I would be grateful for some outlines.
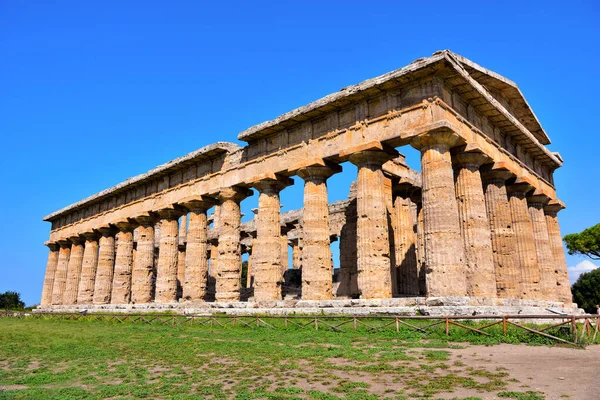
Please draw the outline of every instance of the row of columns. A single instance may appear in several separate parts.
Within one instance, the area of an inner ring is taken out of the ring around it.
[[[493,163],[484,153],[459,151],[453,158],[451,150],[461,145],[458,135],[446,130],[419,135],[410,144],[421,152],[422,186],[419,203],[408,185],[396,185],[392,198],[391,186],[382,169],[383,163],[397,156],[397,152],[380,147],[368,148],[349,155],[349,160],[358,167],[356,198],[349,206],[340,246],[341,262],[339,297],[388,298],[398,293],[409,295],[527,298],[571,301],[556,213],[561,209],[542,195],[527,196],[533,187],[521,182],[505,186],[512,175],[502,168],[486,168]],[[252,193],[246,187],[223,188],[216,196],[192,198],[156,212],[161,224],[161,230],[156,280],[153,284],[155,214],[145,214],[57,243],[51,243],[41,304],[86,304],[167,302],[204,300],[208,294],[208,279],[215,278],[215,301],[239,301],[241,284],[240,202]],[[319,160],[299,169],[296,174],[304,180],[304,209],[301,254],[293,258],[302,259],[302,295],[304,299],[320,300],[333,298],[327,183],[328,178],[342,169],[338,166]],[[256,237],[253,241],[251,264],[255,301],[281,300],[282,267],[287,261],[282,253],[279,192],[294,182],[290,178],[273,175],[251,184],[259,193]],[[207,238],[207,210],[215,205],[215,226],[219,232],[218,244],[209,245]],[[179,235],[187,234],[185,249],[179,249]],[[189,220],[179,225],[178,219],[189,212]],[[138,230],[137,247],[134,252],[133,231]]]

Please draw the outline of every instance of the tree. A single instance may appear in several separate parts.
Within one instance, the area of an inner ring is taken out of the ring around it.
[[[600,268],[598,268],[589,272],[581,274],[572,287],[573,299],[577,304],[587,312],[595,314],[597,311],[596,305],[600,305]]]
[[[20,293],[11,291],[6,291],[0,295],[0,309],[11,310],[21,310],[25,308],[25,304],[20,297]]]
[[[563,239],[567,246],[568,252],[571,255],[583,255],[595,260],[600,260],[600,224],[595,225],[584,230],[580,233],[566,235]]]

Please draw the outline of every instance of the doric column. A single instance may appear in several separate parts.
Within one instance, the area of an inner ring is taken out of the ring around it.
[[[521,298],[519,262],[516,249],[517,247],[506,187],[506,180],[512,177],[512,173],[506,170],[497,169],[483,173],[485,185],[485,197],[491,236],[494,261],[497,295],[502,298]]]
[[[464,250],[464,243],[461,235],[458,208],[455,191],[450,149],[458,143],[459,137],[455,133],[447,131],[436,131],[417,136],[410,144],[421,151],[422,200],[425,258],[426,287],[428,296],[466,296],[467,292]]]
[[[115,235],[118,230],[111,226],[104,226],[104,227],[97,228],[101,235],[99,242],[99,256],[95,282],[94,287],[93,304],[106,304],[110,303],[115,260]]]
[[[282,280],[281,267],[281,250],[280,203],[279,192],[294,182],[290,178],[283,178],[273,177],[256,182],[252,185],[260,192],[258,203],[258,214],[256,218],[257,236],[256,242],[253,248],[254,294],[255,301],[272,300],[280,300]]]
[[[413,204],[410,197],[413,187],[408,184],[399,184],[394,189],[394,205],[392,218],[395,222],[394,240],[395,262],[398,289],[398,293],[402,295],[419,296],[419,272],[417,267],[416,248],[417,241],[415,229],[416,222],[413,218]]]
[[[46,271],[44,281],[41,301],[40,303],[42,306],[52,304],[52,294],[55,275],[59,257],[59,249],[60,247],[57,243],[47,242],[45,244],[49,249],[46,267]]]
[[[292,269],[296,269],[297,270],[301,269],[302,261],[302,250],[300,246],[300,242],[299,237],[295,239],[291,240],[292,252]]]
[[[155,268],[154,269],[155,231],[156,217],[150,213],[136,216],[135,220],[139,224],[138,229],[137,245],[135,257],[132,270],[132,280],[131,299],[132,303],[148,303],[152,301],[154,290],[153,284]]]
[[[188,301],[204,301],[207,291],[208,269],[208,260],[207,255],[208,251],[207,210],[213,206],[214,202],[208,199],[192,199],[181,204],[189,210],[189,224],[187,234],[187,238],[185,258],[185,269],[183,291],[183,300]]]
[[[186,266],[185,262],[187,245],[186,246],[187,236],[187,215],[185,214],[180,217],[179,223],[179,235],[177,270],[177,299],[181,299],[183,296],[183,289],[185,278],[185,272]]]
[[[132,274],[133,264],[133,232],[137,224],[132,220],[124,220],[114,224],[119,230],[117,237],[117,244],[115,264],[113,279],[111,299],[111,304],[128,304],[131,300]]]
[[[83,240],[80,236],[75,236],[68,239],[71,243],[71,250],[67,270],[67,278],[62,303],[66,305],[74,305],[77,301],[77,297],[80,277],[81,273],[84,249]]]
[[[507,186],[507,191],[509,198],[509,202],[513,229],[515,233],[515,238],[517,254],[520,271],[520,282],[521,298],[530,299],[540,299],[539,286],[540,274],[536,252],[530,215],[528,209],[526,195],[533,187],[526,183],[519,183]]]
[[[240,301],[241,275],[241,266],[242,260],[241,256],[240,231],[241,220],[240,201],[253,194],[250,190],[239,187],[223,188],[218,195],[220,202],[219,231],[218,248],[218,265],[216,279],[216,286],[215,301],[229,302],[232,301]]]
[[[158,211],[161,222],[159,253],[157,272],[155,302],[162,303],[175,302],[177,299],[177,280],[178,242],[178,231],[179,233],[178,221],[179,217],[184,214],[184,210],[178,207],[173,206]]]
[[[289,268],[288,258],[289,254],[288,244],[287,233],[284,233],[282,228],[281,238],[280,236],[281,248],[281,268],[282,280],[283,278],[285,273]]]
[[[551,249],[555,267],[557,296],[558,300],[568,304],[573,302],[566,261],[557,213],[565,207],[560,201],[553,201],[544,207],[544,209]]]
[[[98,263],[98,257],[99,245],[98,241],[100,235],[96,232],[88,232],[83,234],[85,240],[83,258],[77,298],[77,304],[91,304],[93,300],[94,288]]]
[[[66,283],[68,267],[68,262],[70,257],[71,245],[69,241],[58,241],[60,247],[57,265],[54,279],[52,295],[52,305],[60,305],[62,304],[64,292],[66,287]]]
[[[342,171],[338,165],[313,165],[301,169],[296,173],[305,181],[304,186],[303,228],[302,232],[303,242],[302,258],[305,266],[302,271],[302,299],[309,300],[323,300],[332,298],[332,272],[330,238],[328,196],[327,179],[335,173]],[[286,258],[285,263],[287,266],[287,251]]]
[[[456,167],[456,177],[455,186],[461,232],[464,243],[467,285],[467,292],[468,296],[492,298],[497,297],[496,282],[490,228],[486,207],[482,181],[479,169],[483,164],[489,161],[489,157],[483,153],[475,152],[463,152],[455,155]]]
[[[385,179],[381,165],[398,155],[380,150],[366,150],[350,155],[350,161],[358,167],[357,192],[357,278],[358,290],[361,298],[367,299],[392,297],[392,286],[388,216],[388,205],[385,188]]]
[[[413,215],[416,221],[415,226],[417,245],[416,244],[417,266],[419,281],[419,295],[427,295],[426,281],[425,254],[424,225],[421,190],[414,190],[411,194],[411,199],[415,205],[413,208]]]
[[[553,301],[557,301],[557,295],[555,265],[549,239],[548,230],[543,208],[548,203],[549,199],[546,195],[533,195],[526,198],[529,208],[529,212],[532,224],[533,234],[540,276],[539,285],[540,293],[542,299]]]

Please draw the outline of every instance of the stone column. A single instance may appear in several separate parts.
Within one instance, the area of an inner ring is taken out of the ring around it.
[[[60,247],[59,252],[57,265],[53,283],[52,300],[52,305],[61,305],[63,300],[64,291],[65,293],[69,257],[70,259],[71,246],[70,242],[65,240],[66,241],[59,241],[58,243]]]
[[[464,250],[464,243],[461,235],[459,215],[453,176],[450,148],[458,143],[459,139],[457,134],[447,131],[435,131],[417,136],[410,144],[421,151],[422,201],[424,241],[425,253],[424,257],[427,292],[427,296],[467,296],[467,291]]]
[[[292,269],[297,269],[295,270],[301,269],[302,251],[299,245],[299,240],[298,238],[291,240],[292,248]]]
[[[99,256],[95,282],[94,287],[93,304],[106,304],[110,303],[112,288],[112,284],[114,272],[115,254],[115,235],[117,231],[116,229],[110,226],[105,226],[98,229],[101,235],[99,242]]]
[[[550,245],[548,230],[543,208],[548,202],[549,198],[544,195],[532,195],[527,198],[527,202],[529,207],[529,212],[532,224],[533,234],[540,276],[539,284],[540,294],[542,299],[553,301],[557,301],[558,297],[556,287],[557,280],[555,270],[555,263]]]
[[[59,245],[55,243],[47,242],[45,244],[49,249],[46,267],[46,271],[44,281],[41,300],[40,305],[44,306],[52,303],[52,294],[55,274],[58,262],[59,256]]]
[[[341,229],[340,238],[340,266],[339,279],[340,283],[337,290],[336,298],[353,298],[358,297],[357,274],[358,276],[357,267],[357,198],[351,198],[345,212],[345,223]]]
[[[119,230],[117,237],[117,244],[115,264],[112,288],[111,300],[111,304],[128,304],[131,300],[132,274],[133,264],[133,231],[137,224],[129,220],[114,223]]]
[[[483,174],[485,185],[485,197],[492,243],[497,294],[502,298],[521,298],[519,263],[516,239],[512,221],[506,186],[506,180],[512,177],[512,173],[505,170],[492,170]]]
[[[328,195],[327,179],[335,173],[342,171],[338,165],[326,166],[312,165],[299,170],[298,175],[305,181],[304,190],[303,228],[302,232],[303,242],[302,258],[306,267],[302,271],[302,299],[309,300],[324,300],[332,298],[332,272],[330,239]],[[287,251],[285,263],[287,266]]]
[[[402,295],[415,296],[419,296],[419,272],[417,267],[416,248],[417,242],[416,233],[414,229],[416,222],[413,218],[413,204],[410,198],[410,194],[413,187],[407,184],[400,184],[394,188],[395,196],[394,201],[393,218],[395,222],[396,229],[394,233],[395,239],[394,238],[395,263],[398,289],[398,293]]]
[[[413,211],[413,215],[416,222],[415,224],[415,228],[417,244],[416,248],[417,262],[417,267],[419,279],[419,295],[427,295],[426,278],[425,255],[424,224],[423,211],[421,197],[421,190],[414,190],[411,194],[411,199],[414,204]]]
[[[267,179],[255,183],[254,187],[260,192],[258,204],[258,214],[256,218],[257,236],[256,242],[253,248],[254,294],[255,301],[276,300],[281,300],[281,294],[282,277],[281,272],[280,205],[279,192],[293,182],[290,178],[275,178]]]
[[[178,238],[179,242],[178,249],[177,274],[177,299],[181,299],[183,296],[183,289],[185,278],[185,272],[186,266],[185,262],[187,245],[186,247],[187,235],[187,223],[188,219],[186,214],[181,216],[179,223],[179,234]]]
[[[96,232],[88,232],[83,234],[85,241],[81,273],[78,290],[77,301],[78,304],[91,304],[93,300],[95,279],[98,265],[98,257],[99,245],[98,240],[100,235]]]
[[[350,155],[350,161],[358,167],[357,195],[357,282],[360,299],[392,298],[392,285],[387,200],[385,188],[385,179],[381,165],[396,156],[382,150],[366,150]]]
[[[211,201],[201,200],[194,199],[181,204],[189,210],[189,224],[187,234],[187,240],[185,258],[185,269],[183,291],[183,300],[188,301],[204,301],[206,296],[208,275],[208,260],[207,255],[208,251],[207,210],[215,204]]]
[[[218,266],[216,280],[216,286],[215,301],[225,302],[240,301],[241,275],[241,267],[242,259],[241,255],[240,232],[241,219],[240,202],[253,193],[247,189],[238,187],[224,188],[219,193],[220,206],[219,227],[218,252]]]
[[[72,305],[76,303],[81,272],[84,251],[83,240],[78,236],[68,238],[72,245],[67,270],[67,278],[65,286],[65,291],[63,295],[62,304],[68,305]]]
[[[515,238],[517,254],[520,271],[520,297],[526,299],[540,299],[539,285],[540,275],[533,234],[532,225],[526,199],[526,195],[532,188],[528,183],[519,183],[507,186],[507,192],[509,196],[509,202],[513,227],[515,234]]]
[[[557,291],[556,291],[558,300],[570,305],[573,301],[568,274],[566,261],[557,213],[565,207],[561,202],[552,202],[544,207],[545,215],[552,254],[555,268]]]
[[[497,297],[495,273],[490,228],[486,207],[482,181],[479,169],[483,164],[489,161],[489,157],[483,153],[475,152],[464,152],[456,155],[456,176],[455,187],[458,206],[461,234],[464,242],[467,285],[467,295],[476,297],[493,298]]]
[[[152,301],[154,292],[153,277],[154,277],[155,225],[156,221],[154,216],[150,214],[146,214],[135,217],[135,221],[139,224],[136,253],[133,265],[132,274],[132,282],[131,299],[132,303],[148,303]]]
[[[175,207],[170,207],[158,211],[161,221],[160,241],[156,285],[156,290],[155,303],[162,303],[175,302],[177,299],[177,280],[178,242],[178,234],[179,230],[178,223],[178,219],[185,212],[181,208]]]
[[[281,237],[280,236],[281,246],[281,271],[282,279],[284,279],[284,275],[287,270],[289,269],[288,256],[289,255],[288,244],[287,234],[283,232],[283,228],[282,230]]]

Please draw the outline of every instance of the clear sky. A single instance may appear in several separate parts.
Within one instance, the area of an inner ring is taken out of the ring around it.
[[[39,303],[47,254],[45,245],[50,227],[41,217],[165,162],[219,140],[237,142],[238,132],[347,86],[404,66],[439,49],[449,49],[517,82],[553,142],[549,149],[560,152],[566,163],[555,175],[559,196],[569,207],[560,214],[563,234],[577,232],[600,221],[598,126],[600,7],[596,1],[487,2],[459,1],[400,2],[396,1],[308,1],[248,2],[68,1],[0,0],[0,152],[0,291],[19,290],[27,304]],[[331,201],[345,198],[357,169],[344,163],[345,172],[330,180]],[[296,177],[296,184],[282,193],[284,211],[302,206],[302,181]],[[247,218],[257,201],[256,195],[242,203]],[[410,165],[418,170],[416,151],[406,149]],[[573,267],[585,259],[568,257],[568,264]],[[593,264],[581,264],[578,269],[592,268]]]

